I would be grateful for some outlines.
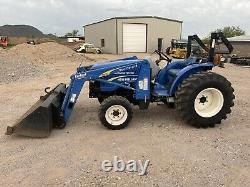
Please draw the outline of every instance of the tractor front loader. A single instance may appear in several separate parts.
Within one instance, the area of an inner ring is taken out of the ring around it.
[[[52,128],[64,128],[68,122],[83,86],[89,80],[89,97],[98,99],[100,103],[99,118],[102,124],[106,127],[113,130],[118,130],[127,127],[133,116],[133,105],[139,106],[140,109],[147,109],[150,103],[157,102],[162,102],[174,105],[182,118],[188,123],[194,126],[206,128],[213,127],[227,117],[230,112],[233,105],[234,96],[231,84],[226,78],[210,71],[215,67],[214,58],[217,53],[226,53],[215,49],[220,39],[228,48],[227,53],[231,53],[233,49],[231,45],[223,35],[222,33],[212,33],[211,38],[208,58],[204,59],[191,56],[184,60],[178,61],[173,61],[160,51],[156,51],[160,58],[154,63],[150,58],[138,59],[136,56],[84,67],[80,66],[74,74],[70,78],[70,83],[67,87],[65,84],[60,84],[50,91],[46,90],[46,95],[41,98],[15,125],[11,127],[7,127],[7,135],[15,134],[33,137],[48,137]],[[161,69],[158,64],[163,60],[167,61],[167,65]]]

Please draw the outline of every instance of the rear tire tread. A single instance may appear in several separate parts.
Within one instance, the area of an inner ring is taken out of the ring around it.
[[[189,78],[185,79],[179,87],[176,93],[176,107],[179,113],[184,120],[188,123],[194,126],[204,128],[213,127],[217,124],[221,123],[221,120],[227,118],[227,114],[231,114],[231,109],[234,105],[233,101],[235,97],[233,93],[234,89],[231,87],[231,83],[224,77],[218,74],[210,72],[199,72],[201,73],[191,75]],[[196,113],[194,109],[193,98],[194,92],[204,86],[211,87],[215,84],[219,90],[223,92],[224,99],[224,103],[222,108],[220,112],[214,116],[209,118],[203,118]]]

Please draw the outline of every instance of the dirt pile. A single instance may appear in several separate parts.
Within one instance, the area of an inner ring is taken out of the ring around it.
[[[7,83],[15,81],[21,79],[26,79],[34,77],[38,77],[42,74],[48,73],[48,71],[44,65],[49,64],[62,63],[67,62],[72,63],[70,62],[75,62],[79,63],[84,62],[84,63],[94,61],[94,59],[88,57],[82,54],[78,54],[71,49],[63,45],[53,42],[50,42],[37,45],[21,44],[9,49],[0,49],[0,83]]]
[[[84,56],[80,55],[76,53],[71,49],[63,45],[53,42],[47,42],[49,43],[45,43],[37,45],[21,44],[14,47],[8,50],[7,50],[2,54],[3,51],[0,51],[2,58],[3,58],[7,61],[11,60],[20,59],[29,63],[36,64],[56,63],[61,60],[64,59],[62,60],[70,59],[71,61],[80,60],[85,60]]]

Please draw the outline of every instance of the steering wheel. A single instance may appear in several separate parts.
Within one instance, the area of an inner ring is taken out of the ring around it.
[[[158,50],[155,50],[155,53],[159,55],[159,59],[154,62],[159,66],[159,63],[163,60],[167,61],[169,63],[167,64],[168,66],[170,62],[171,64],[172,59],[170,59],[167,55],[162,52]]]

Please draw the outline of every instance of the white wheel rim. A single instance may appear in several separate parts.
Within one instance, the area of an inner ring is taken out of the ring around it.
[[[195,100],[194,105],[195,110],[199,116],[207,118],[212,117],[218,114],[221,110],[223,106],[224,102],[224,98],[222,92],[215,88],[208,88],[203,90],[197,95],[197,96]]]
[[[105,115],[106,121],[110,124],[116,126],[118,126],[124,123],[126,120],[128,116],[127,110],[123,106],[119,105],[114,105],[110,107],[109,107],[106,112]]]

